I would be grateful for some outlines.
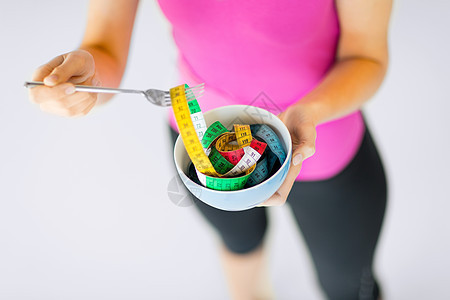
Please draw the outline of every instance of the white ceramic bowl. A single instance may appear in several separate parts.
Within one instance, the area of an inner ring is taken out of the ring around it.
[[[184,184],[190,192],[203,202],[213,207],[224,210],[231,211],[237,211],[249,209],[262,203],[275,193],[284,181],[290,166],[292,147],[291,137],[287,128],[281,120],[273,114],[263,109],[256,107],[244,105],[232,105],[218,108],[205,112],[204,116],[207,126],[218,120],[230,130],[234,124],[238,123],[243,124],[266,124],[270,126],[278,136],[286,152],[286,159],[283,164],[277,172],[261,183],[252,187],[235,191],[220,191],[206,188],[194,182],[187,176],[190,159],[185,149],[181,136],[179,134],[174,147],[174,159],[177,170]]]

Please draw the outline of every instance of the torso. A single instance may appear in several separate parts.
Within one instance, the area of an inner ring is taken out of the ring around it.
[[[173,35],[179,50],[180,81],[193,85],[202,82],[206,84],[205,96],[199,100],[202,110],[206,111],[216,107],[235,104],[249,104],[262,107],[269,104],[276,114],[299,100],[319,83],[334,62],[339,35],[338,18],[333,0],[286,0],[282,1],[270,0],[159,0],[160,6],[173,27]],[[315,180],[326,179],[336,174],[344,168],[354,156],[360,144],[364,131],[364,126],[361,114],[357,112],[344,118],[317,126],[316,154],[304,162],[298,180]],[[176,126],[172,116],[171,125]]]

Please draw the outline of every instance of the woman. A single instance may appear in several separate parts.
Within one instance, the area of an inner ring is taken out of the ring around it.
[[[376,92],[384,77],[388,63],[387,34],[392,0],[293,0],[289,1],[179,0],[158,0],[173,27],[173,35],[180,52],[179,65],[181,79],[191,85],[200,82],[206,82],[209,101],[200,102],[205,111],[217,106],[239,104],[261,105],[257,100],[262,91],[279,111],[278,115],[290,131],[293,142],[292,165],[283,186],[262,206],[280,205],[288,202],[310,250],[321,286],[329,299],[376,299],[380,297],[379,287],[372,273],[373,256],[384,214],[386,199],[386,185],[383,167],[359,108]],[[44,111],[63,116],[85,115],[97,104],[109,100],[108,96],[74,91],[74,84],[118,86],[125,68],[138,0],[91,0],[87,28],[79,49],[57,57],[36,70],[32,80],[42,80],[47,85],[30,89],[30,99]],[[218,210],[196,201],[198,208],[222,237],[221,255],[233,299],[251,299],[271,297],[264,271],[264,236],[267,225],[265,206],[241,212],[227,212]],[[172,136],[176,137],[176,126],[171,118]]]

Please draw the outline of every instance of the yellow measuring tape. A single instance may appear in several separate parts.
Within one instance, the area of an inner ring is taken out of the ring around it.
[[[245,125],[241,124],[233,124],[234,132],[229,132],[218,120],[207,128],[199,105],[192,92],[187,85],[181,85],[170,89],[170,94],[174,113],[181,137],[192,163],[189,168],[188,172],[191,179],[206,187],[222,191],[235,190],[253,186],[261,182],[275,170],[277,162],[281,165],[286,158],[286,154],[278,137],[270,127],[264,124]],[[188,93],[190,101],[186,98]],[[255,136],[262,140],[257,140]]]
[[[198,171],[206,175],[219,177],[219,175],[215,170],[208,157],[205,153],[194,127],[187,101],[184,84],[170,89],[170,93],[172,106],[177,124],[188,155]]]

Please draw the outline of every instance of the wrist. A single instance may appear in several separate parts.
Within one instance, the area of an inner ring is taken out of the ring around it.
[[[102,86],[114,87],[115,88],[119,87],[125,67],[125,64],[121,62],[106,49],[102,47],[95,45],[81,45],[79,49],[88,53],[93,58],[95,66],[95,75],[102,84]]]

